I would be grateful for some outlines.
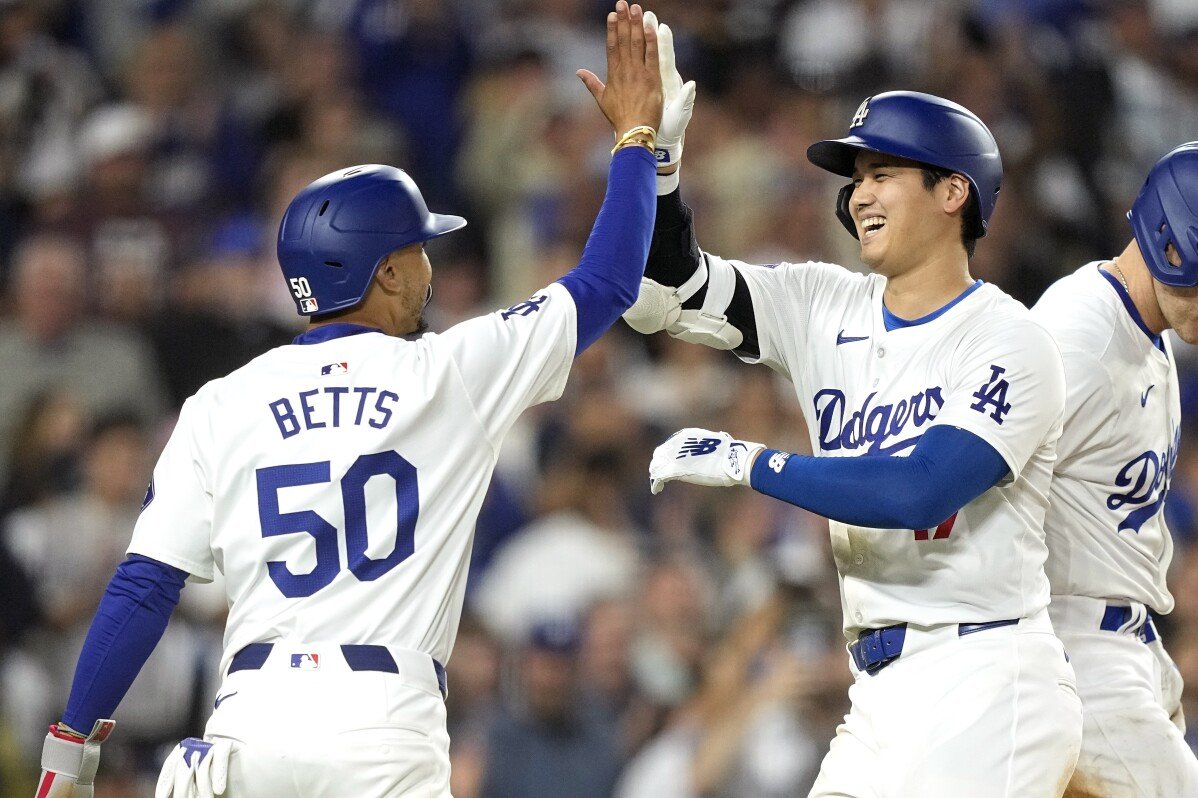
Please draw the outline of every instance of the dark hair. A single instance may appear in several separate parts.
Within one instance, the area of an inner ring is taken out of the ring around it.
[[[961,224],[961,239],[968,258],[972,259],[976,248],[977,240],[979,236],[975,235],[973,220],[976,214],[977,199],[971,186],[968,200],[963,209]],[[930,191],[939,183],[957,172],[940,167],[920,164],[925,190]]]

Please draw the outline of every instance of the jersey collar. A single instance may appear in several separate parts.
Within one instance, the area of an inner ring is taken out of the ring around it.
[[[350,323],[332,323],[334,324],[323,325],[306,331],[293,339],[293,345],[306,345],[326,342],[334,339],[367,333],[383,333],[379,328]]]
[[[930,322],[941,316],[966,298],[983,285],[982,279],[976,279],[972,285],[955,298],[940,308],[916,319],[911,320],[903,319],[895,315],[882,302],[882,314],[885,328],[887,332],[902,328],[916,326]]]
[[[1162,336],[1153,334],[1146,325],[1129,294],[1120,281],[1112,274],[1098,266],[1098,272],[1115,290],[1132,320],[1148,338],[1157,349],[1164,351]]]

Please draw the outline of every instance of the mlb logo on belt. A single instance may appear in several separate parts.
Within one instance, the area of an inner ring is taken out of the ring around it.
[[[340,362],[323,366],[320,372],[321,376],[344,374],[348,372],[348,362]]]
[[[306,298],[300,300],[301,311],[309,313],[318,311],[318,304],[316,298]]]
[[[292,669],[311,670],[319,669],[319,655],[314,653],[300,653],[291,655],[291,665]]]

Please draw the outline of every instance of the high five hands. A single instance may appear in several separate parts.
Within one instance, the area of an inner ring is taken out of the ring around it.
[[[639,4],[630,5],[624,0],[620,0],[607,17],[606,45],[607,59],[607,84],[587,69],[581,69],[576,72],[594,98],[618,137],[636,128],[644,126],[657,130],[661,122],[663,106],[663,89],[660,71],[657,28],[653,26],[646,27],[643,10]]]

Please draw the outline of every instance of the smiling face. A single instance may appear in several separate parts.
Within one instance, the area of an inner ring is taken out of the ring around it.
[[[854,189],[848,203],[861,245],[861,259],[873,270],[888,277],[899,275],[933,258],[953,254],[953,249],[959,249],[961,258],[967,257],[961,239],[961,216],[969,198],[969,183],[962,175],[954,174],[928,188],[924,181],[924,171],[919,163],[904,158],[863,150],[857,156],[853,178]]]

